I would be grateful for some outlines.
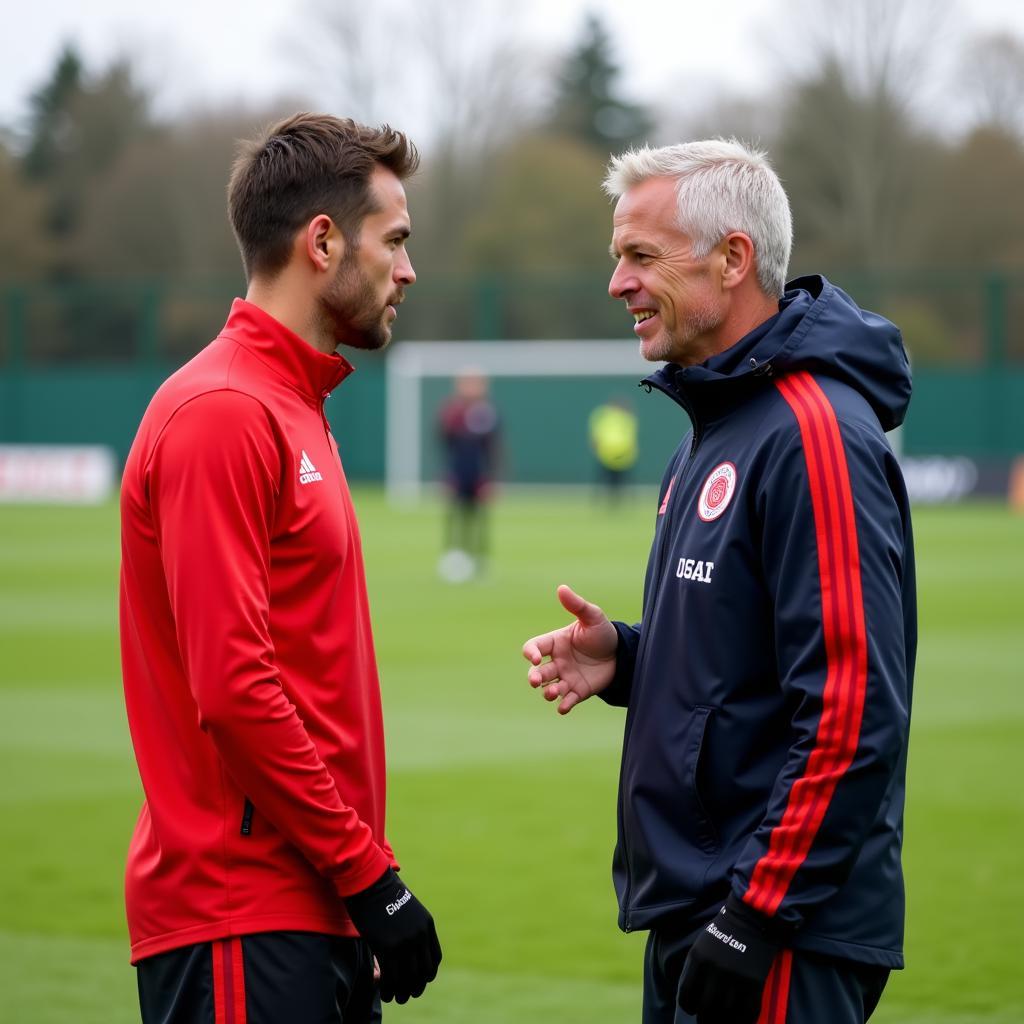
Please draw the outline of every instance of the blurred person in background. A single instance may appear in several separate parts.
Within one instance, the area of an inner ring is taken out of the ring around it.
[[[411,230],[403,182],[417,168],[418,153],[403,133],[321,115],[299,113],[242,147],[232,173],[227,204],[249,282],[246,299],[236,299],[220,336],[163,384],[149,404],[128,458],[122,486],[121,644],[126,710],[146,798],[129,849],[126,884],[127,915],[144,1021],[359,1024],[380,1019],[380,999],[402,1002],[419,995],[436,974],[441,955],[432,917],[396,874],[398,863],[385,835],[385,756],[381,704],[358,524],[323,402],[354,369],[335,349],[377,350],[388,344],[399,304],[415,276],[405,245]]]
[[[762,154],[735,142],[716,140],[630,152],[613,160],[604,187],[615,200],[610,294],[626,303],[644,358],[668,363],[644,382],[684,408],[692,425],[663,476],[640,623],[611,622],[598,607],[562,585],[557,595],[573,622],[527,641],[528,681],[564,713],[593,695],[627,709],[613,874],[624,930],[648,929],[642,1014],[645,1024],[861,1024],[872,1014],[892,969],[903,968],[904,893],[901,860],[907,745],[916,636],[914,555],[907,493],[885,433],[903,421],[912,385],[899,330],[817,275],[784,284],[792,242],[788,196]]]
[[[613,506],[620,501],[630,471],[635,464],[638,454],[638,430],[636,417],[625,399],[612,399],[593,410],[588,421],[588,429],[591,447],[597,460],[601,487]]]
[[[500,422],[496,408],[490,398],[487,377],[478,369],[466,368],[456,376],[454,391],[441,406],[438,416],[438,433],[443,453],[446,472],[447,504],[444,531],[444,550],[439,563],[439,574],[449,582],[463,582],[483,571],[489,551],[487,504],[492,494],[498,458]]]

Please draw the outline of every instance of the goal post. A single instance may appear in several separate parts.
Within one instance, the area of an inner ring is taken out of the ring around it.
[[[583,379],[606,378],[610,387],[632,388],[655,368],[640,357],[635,341],[601,340],[562,341],[400,342],[389,349],[386,362],[386,483],[389,500],[400,502],[418,499],[422,494],[424,482],[424,432],[434,427],[424,406],[424,382],[430,379],[452,378],[468,368],[478,370],[493,381],[501,378],[542,379]]]

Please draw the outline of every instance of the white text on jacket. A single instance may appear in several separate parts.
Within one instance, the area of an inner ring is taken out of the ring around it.
[[[715,565],[714,561],[705,561],[682,557],[678,561],[676,572],[678,578],[707,583],[711,583],[711,576]]]

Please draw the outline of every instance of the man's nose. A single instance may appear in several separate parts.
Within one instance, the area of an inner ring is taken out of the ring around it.
[[[400,258],[396,264],[394,277],[396,282],[403,285],[410,285],[416,281],[416,275],[411,260],[407,253],[403,250]]]
[[[623,265],[620,261],[616,266],[608,285],[608,292],[611,297],[617,299],[625,299],[628,295],[636,290],[636,283],[628,271],[624,269]]]

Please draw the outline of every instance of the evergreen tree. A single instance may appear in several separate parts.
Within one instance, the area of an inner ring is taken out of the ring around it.
[[[68,42],[61,50],[49,79],[29,98],[30,112],[28,143],[22,162],[22,169],[27,179],[40,187],[44,195],[43,228],[51,240],[61,242],[72,236],[77,217],[79,188],[70,176],[69,164],[76,146],[75,108],[82,96],[84,87],[84,66],[76,48]],[[58,272],[66,266],[66,256],[56,255]]]
[[[653,125],[651,117],[642,105],[630,102],[617,94],[617,80],[621,72],[612,53],[611,37],[599,17],[592,13],[587,15],[581,38],[568,55],[557,79],[555,96],[549,126],[559,132],[586,143],[603,152],[618,152],[630,146],[646,142]]]
[[[63,46],[49,80],[29,98],[30,114],[28,145],[22,163],[25,174],[32,180],[44,180],[52,176],[59,165],[68,142],[74,99],[82,91],[84,67],[76,48],[70,43]]]
[[[44,229],[56,244],[54,271],[60,277],[75,272],[73,245],[94,189],[107,178],[125,151],[152,131],[148,96],[136,85],[131,66],[126,59],[116,60],[99,74],[88,74],[74,45],[64,46],[47,81],[31,97],[27,140],[20,166],[25,177],[40,188],[45,198]]]

